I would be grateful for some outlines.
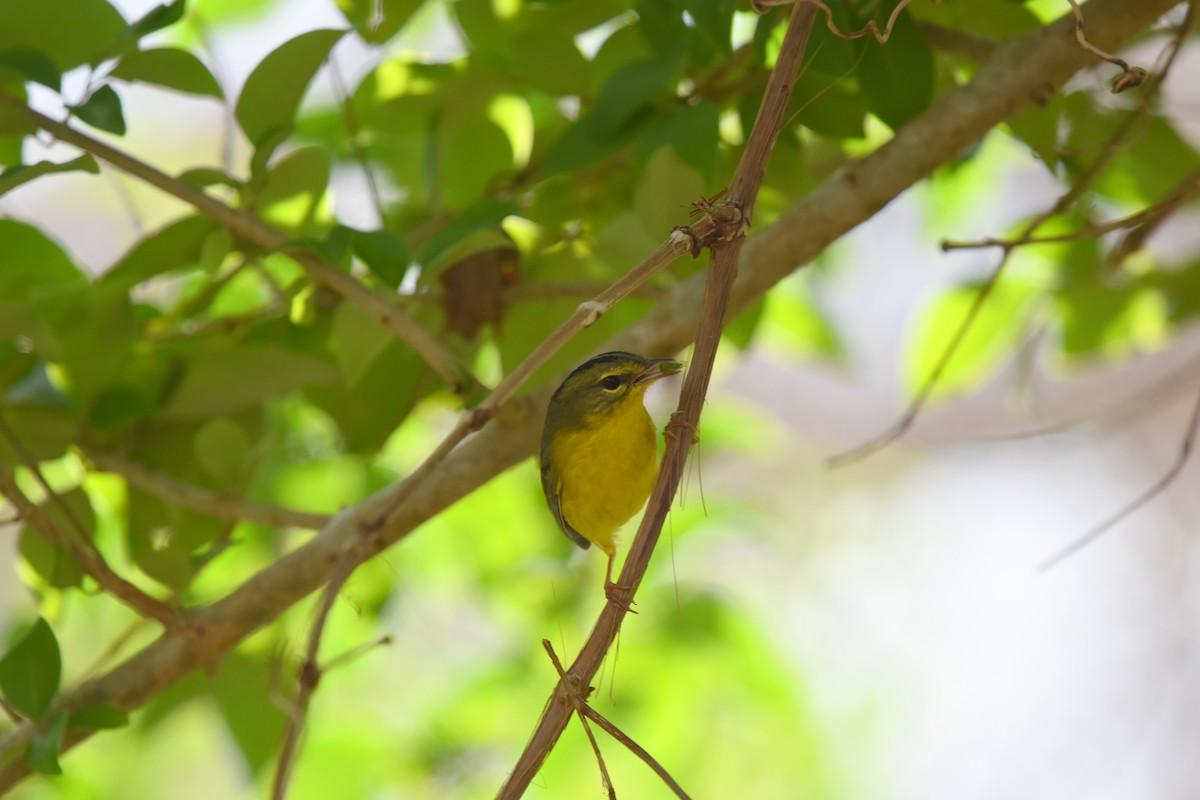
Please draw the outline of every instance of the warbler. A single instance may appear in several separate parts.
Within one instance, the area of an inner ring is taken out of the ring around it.
[[[658,379],[677,372],[683,364],[670,358],[649,359],[627,352],[608,352],[590,359],[570,373],[550,399],[541,444],[541,477],[546,500],[559,528],[581,549],[596,544],[608,557],[605,585],[605,595],[614,600],[612,574],[615,555],[615,532],[646,504],[658,472],[656,428],[642,401],[647,388]]]

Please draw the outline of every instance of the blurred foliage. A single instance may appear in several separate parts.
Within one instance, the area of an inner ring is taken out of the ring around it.
[[[784,9],[756,16],[732,0],[383,0],[336,0],[346,26],[305,31],[272,48],[238,87],[222,80],[204,43],[262,15],[302,13],[298,2],[173,1],[131,20],[106,0],[0,0],[0,90],[20,98],[53,96],[76,123],[120,137],[129,125],[126,95],[139,85],[227,106],[244,159],[197,165],[178,176],[264,218],[434,331],[465,370],[511,370],[585,298],[575,286],[614,280],[688,218],[687,204],[728,184],[780,43]],[[288,258],[256,248],[201,216],[186,215],[140,237],[123,257],[93,276],[39,223],[0,218],[0,413],[25,453],[0,440],[5,464],[35,458],[62,503],[48,498],[25,464],[16,471],[23,490],[65,528],[68,512],[120,573],[150,592],[189,606],[216,601],[304,537],[198,513],[92,466],[90,454],[107,454],[200,489],[317,513],[334,513],[410,471],[437,440],[459,400],[371,314],[318,286]],[[356,572],[330,623],[326,653],[346,652],[387,629],[399,640],[331,673],[317,694],[292,797],[489,796],[523,744],[554,676],[536,642],[549,635],[565,659],[586,634],[600,592],[591,560],[566,561],[571,545],[554,533],[531,468],[518,468],[428,523],[418,538]],[[823,758],[823,728],[801,670],[774,651],[755,619],[699,588],[679,586],[678,603],[661,575],[596,701],[699,796],[849,796],[853,768]],[[1033,10],[1006,0],[916,4],[900,16],[889,43],[840,40],[820,25],[765,180],[756,229],[847,160],[876,146],[977,69],[975,61],[934,49],[927,28],[1003,40],[1040,25]],[[1160,347],[1200,312],[1200,258],[1161,264],[1151,243],[1113,258],[1118,242],[1095,237],[1018,252],[937,389],[945,393],[976,388],[1036,329],[1048,332],[1061,360],[1111,358]],[[71,756],[57,782],[33,781],[17,791],[22,798],[157,796],[177,770],[232,745],[243,758],[243,784],[205,788],[203,797],[258,793],[269,777],[311,608],[292,609],[225,659],[216,673],[190,676],[134,716],[132,728]],[[58,746],[71,729],[122,727],[125,715],[105,706],[44,720],[53,696],[149,639],[129,610],[99,595],[68,549],[26,522],[20,532],[20,573],[34,601],[0,657],[0,690],[10,708],[42,723],[24,757],[37,772],[58,773]],[[1053,233],[1070,233],[1160,201],[1200,167],[1200,154],[1155,107]],[[1011,118],[1002,135],[1064,185],[1087,171],[1127,113],[1086,83]],[[847,350],[819,295],[839,259],[829,258],[815,280],[790,278],[730,323],[725,341],[737,349],[761,345],[793,359],[843,360]],[[24,161],[34,129],[19,112],[0,104],[0,193],[101,171],[93,157]],[[913,388],[926,377],[976,296],[981,272],[931,300],[914,325],[902,371]],[[591,752],[573,726],[542,772],[542,795],[599,796]],[[533,380],[547,381],[649,310],[649,300],[628,299],[564,348]],[[992,189],[975,169],[984,147],[931,179],[931,207],[987,202]],[[364,229],[339,218],[330,186],[338,175],[366,173],[378,225]],[[665,790],[642,765],[605,742],[622,794],[662,797]],[[344,90],[310,92],[349,43],[370,53],[369,67]],[[831,3],[843,31],[886,20],[892,3]],[[720,449],[754,448],[737,421],[715,414],[705,438]],[[692,510],[672,519],[680,550],[703,538],[704,516]],[[687,260],[654,280],[666,288],[705,265]],[[708,498],[709,514],[754,513],[721,495]],[[411,44],[452,40],[450,52]],[[441,628],[464,638],[428,641]]]

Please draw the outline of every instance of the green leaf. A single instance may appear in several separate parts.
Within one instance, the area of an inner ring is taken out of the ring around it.
[[[436,154],[436,178],[438,189],[446,205],[452,208],[464,208],[482,196],[497,174],[513,169],[515,164],[513,148],[508,135],[490,116],[489,109],[481,104],[472,104],[464,108],[459,107],[443,115],[438,126],[435,140]]]
[[[372,358],[368,352],[357,356],[357,363],[366,364],[352,384],[331,384],[310,386],[305,391],[306,396],[336,422],[348,453],[372,453],[379,449],[402,422],[419,398],[429,394],[437,385],[417,355],[409,348],[394,340],[381,353]]]
[[[81,584],[83,574],[77,558],[68,546],[61,542],[48,540],[36,526],[28,522],[23,524],[19,534],[19,552],[29,567],[51,586],[57,588],[77,587]],[[95,514],[88,497],[82,489],[77,488],[59,494],[59,498],[69,511],[65,512],[59,503],[51,501],[44,502],[39,505],[42,514],[47,517],[61,535],[76,541],[82,539],[90,541],[96,525]]]
[[[26,526],[19,535],[18,550],[21,557],[31,570],[43,579],[47,585],[59,589],[78,587],[82,584],[83,571],[76,557],[67,546],[61,543],[47,541],[38,531]]]
[[[94,284],[79,292],[38,298],[35,303],[39,316],[52,333],[55,345],[53,357],[60,367],[61,386],[80,408],[87,409],[98,392],[107,387],[117,378],[133,354],[137,330],[132,304],[127,294],[102,284]],[[104,342],[104,347],[97,347],[96,342]]]
[[[39,720],[49,707],[58,690],[61,677],[61,654],[52,629],[40,616],[28,632],[12,645],[0,660],[0,689],[9,705],[30,719]]]
[[[614,135],[602,136],[593,117],[585,116],[565,130],[550,146],[541,161],[542,171],[549,174],[578,171],[603,161],[621,151],[633,138],[637,131],[631,126]]]
[[[804,275],[792,274],[766,295],[763,313],[754,331],[759,343],[776,350],[793,359],[809,359],[814,357],[837,360],[844,354],[845,348],[836,330],[814,296]]]
[[[45,175],[76,171],[81,171],[93,174],[98,174],[100,170],[96,161],[89,153],[67,162],[58,163],[46,161],[42,161],[29,165],[17,165],[3,171],[0,175],[0,197],[22,185]]]
[[[222,185],[235,189],[242,188],[242,183],[222,170],[214,168],[194,168],[185,171],[178,176],[180,180],[200,188],[205,188],[215,185]]]
[[[705,101],[685,107],[669,117],[648,127],[637,139],[638,158],[642,162],[663,145],[669,144],[684,163],[694,168],[706,180],[711,179],[716,158],[719,139],[719,109],[712,103]]]
[[[151,33],[156,32],[172,25],[182,19],[186,9],[186,0],[174,0],[172,2],[154,7],[130,26],[130,31],[134,38],[139,39]]]
[[[671,148],[663,147],[651,156],[640,179],[634,195],[634,211],[651,237],[658,241],[666,240],[675,226],[686,224],[689,220],[690,204],[703,195],[705,187],[704,180],[696,170],[681,161]]]
[[[58,755],[61,751],[63,738],[67,729],[68,717],[66,713],[59,711],[48,724],[40,728],[30,743],[26,755],[26,762],[32,771],[42,774],[55,775],[63,774],[58,761]]]
[[[10,428],[21,432],[21,444],[38,460],[51,460],[61,457],[76,440],[81,424],[80,420],[70,408],[15,404],[3,407],[0,411]],[[13,461],[14,457],[6,443],[0,445],[0,456]],[[6,402],[12,402],[6,397]]]
[[[54,61],[45,52],[27,48],[15,48],[0,52],[0,81],[5,81],[7,77],[5,73],[10,71],[16,73],[21,79],[36,82],[57,92],[61,90],[61,73]]]
[[[388,346],[395,341],[395,336],[372,315],[351,302],[342,302],[334,312],[332,326],[332,336],[339,363],[346,385],[354,387],[366,371]]]
[[[192,53],[185,50],[173,48],[160,48],[133,52],[123,57],[109,75],[114,78],[157,85],[185,93],[223,98],[222,90],[206,65]]]
[[[1059,131],[1062,106],[1059,95],[1055,95],[1045,106],[1035,105],[1025,109],[1006,120],[1005,124],[1013,135],[1028,146],[1052,173],[1056,172],[1059,160]]]
[[[240,426],[228,417],[218,417],[207,422],[196,433],[194,446],[197,463],[212,477],[227,488],[235,487],[245,475],[245,463],[249,453],[251,443]]]
[[[424,0],[345,0],[334,0],[348,21],[365,41],[377,44],[385,42],[398,32],[408,21],[411,16],[422,4]]]
[[[384,229],[370,231],[354,230],[351,237],[351,245],[356,256],[364,262],[372,272],[388,286],[395,288],[400,284],[411,262],[411,257],[405,240],[395,232]]]
[[[1056,303],[1061,319],[1061,349],[1067,357],[1077,357],[1097,354],[1109,359],[1115,359],[1138,352],[1152,352],[1162,348],[1168,339],[1168,310],[1163,298],[1157,291],[1131,286],[1113,288],[1094,281],[1078,281],[1066,287],[1057,294]]]
[[[726,324],[722,331],[722,337],[726,339],[739,350],[746,350],[751,343],[762,319],[765,306],[765,298],[760,298]]]
[[[732,54],[731,30],[733,15],[738,5],[737,0],[684,0],[684,8],[695,22],[697,31],[703,34],[710,46],[723,57]]]
[[[252,774],[276,757],[286,718],[283,710],[269,703],[263,703],[263,698],[271,693],[278,674],[277,666],[262,658],[254,659],[234,653],[222,659],[217,677],[211,684],[211,691],[226,723]]]
[[[836,139],[859,138],[864,136],[864,119],[869,109],[862,98],[844,88],[844,82],[833,76],[807,68],[796,80],[788,110],[788,118],[792,119],[813,131]]]
[[[312,146],[299,148],[289,153],[270,168],[266,174],[254,203],[261,218],[293,234],[313,235],[317,233],[324,214],[323,201],[326,197],[331,171],[330,153],[325,147]]]
[[[39,297],[69,293],[87,286],[87,279],[60,247],[37,228],[16,220],[0,219],[0,253],[4,253],[4,268],[0,270],[0,309],[5,299],[27,302]],[[6,330],[0,322],[0,331]],[[0,312],[0,321],[5,316]]]
[[[158,409],[152,399],[142,387],[121,384],[105,388],[99,391],[92,403],[88,416],[88,423],[96,429],[110,431],[127,427],[133,423],[151,416]]]
[[[448,250],[469,234],[482,228],[495,228],[508,216],[518,214],[518,208],[515,203],[483,199],[464,210],[430,239],[417,253],[416,262],[428,266],[439,260]]]
[[[594,132],[601,140],[614,136],[631,118],[634,114],[665,88],[673,88],[671,81],[679,69],[683,59],[683,49],[676,46],[655,57],[630,64],[617,70],[601,87],[589,115]]]
[[[104,85],[96,89],[93,93],[83,104],[68,106],[75,116],[91,126],[120,136],[125,134],[126,126],[119,96],[111,87]]]
[[[209,236],[218,226],[206,216],[189,216],[170,224],[141,240],[119,261],[99,279],[100,283],[118,292],[124,292],[156,276],[196,265],[200,259],[202,250]]]
[[[1032,30],[1040,25],[1038,17],[1021,3],[1010,0],[972,0],[970,4],[956,3],[916,3],[906,7],[906,13],[911,13],[914,18],[920,21],[961,30],[991,39],[1001,39],[1014,37]]]
[[[65,72],[100,56],[105,49],[120,38],[126,28],[125,20],[111,4],[103,0],[0,0],[0,52],[17,48],[42,51],[53,60],[60,72]]]
[[[296,112],[310,82],[335,45],[346,33],[342,30],[313,30],[291,39],[266,56],[255,68],[247,79],[236,105],[235,116],[247,137],[256,148],[261,146],[272,133],[280,129],[291,130]]]
[[[898,17],[888,42],[881,44],[869,37],[865,40],[861,64],[856,74],[860,80],[871,111],[895,132],[924,109],[932,99],[934,87],[934,62],[932,52],[910,16],[905,12]]]
[[[326,383],[338,380],[337,369],[327,360],[272,344],[247,344],[235,349],[222,350],[198,358],[187,371],[167,406],[165,414],[173,419],[200,419],[252,407],[306,385]]]
[[[1030,286],[1013,280],[1003,280],[995,286],[933,388],[933,396],[942,396],[968,388],[986,377],[1002,359],[1008,356],[1024,334],[1029,307],[1037,292]],[[906,359],[905,379],[910,392],[915,392],[921,387],[943,355],[975,301],[980,289],[980,285],[970,285],[952,289],[942,294],[918,319]]]

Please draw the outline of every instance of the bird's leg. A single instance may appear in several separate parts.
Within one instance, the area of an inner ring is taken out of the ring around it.
[[[604,588],[606,599],[623,610],[630,613],[637,613],[632,607],[631,588],[614,582],[612,576],[615,558],[615,554],[609,554],[608,558]]]

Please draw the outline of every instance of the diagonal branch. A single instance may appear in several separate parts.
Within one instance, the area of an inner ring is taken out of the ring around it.
[[[845,166],[746,242],[730,301],[730,311],[741,311],[836,240],[875,214],[903,191],[958,155],[1000,122],[1032,104],[1094,60],[1073,43],[1073,22],[1069,17],[1001,44],[968,84],[946,93],[876,151]],[[357,540],[364,522],[377,519],[388,504],[391,488],[339,513],[318,535],[249,579],[230,595],[191,614],[190,624],[168,632],[110,671],[60,695],[54,708],[75,710],[98,702],[133,711],[196,669],[212,668],[237,644],[325,583],[341,555]],[[421,524],[506,469],[533,455],[553,385],[545,385],[500,407],[493,424],[463,442],[354,553],[362,561],[410,535]],[[704,288],[703,274],[680,281],[657,307],[606,344],[604,349],[623,349],[651,355],[676,353],[691,340]],[[1087,4],[1089,39],[1101,46],[1115,48],[1175,5],[1175,0],[1092,0]],[[32,739],[37,728],[27,723],[0,738],[0,793],[26,777],[29,768],[14,754]],[[72,746],[91,734],[83,733],[65,746]]]
[[[96,581],[102,589],[141,615],[159,621],[169,629],[180,619],[178,613],[165,603],[147,594],[141,589],[116,573],[95,549],[84,545],[79,538],[65,531],[40,507],[27,498],[18,485],[13,473],[0,462],[0,492],[17,510],[22,518],[39,530],[48,541],[64,545],[75,558],[84,572]]]
[[[279,251],[300,265],[311,278],[361,307],[387,327],[402,341],[418,354],[453,392],[462,396],[471,395],[473,379],[462,364],[434,337],[400,309],[349,274],[336,269],[313,252],[296,246],[288,235],[252,214],[230,207],[203,190],[169,175],[127,153],[37,111],[6,91],[0,89],[0,103],[25,113],[37,126],[54,136],[183,201],[240,237],[270,252]]]

